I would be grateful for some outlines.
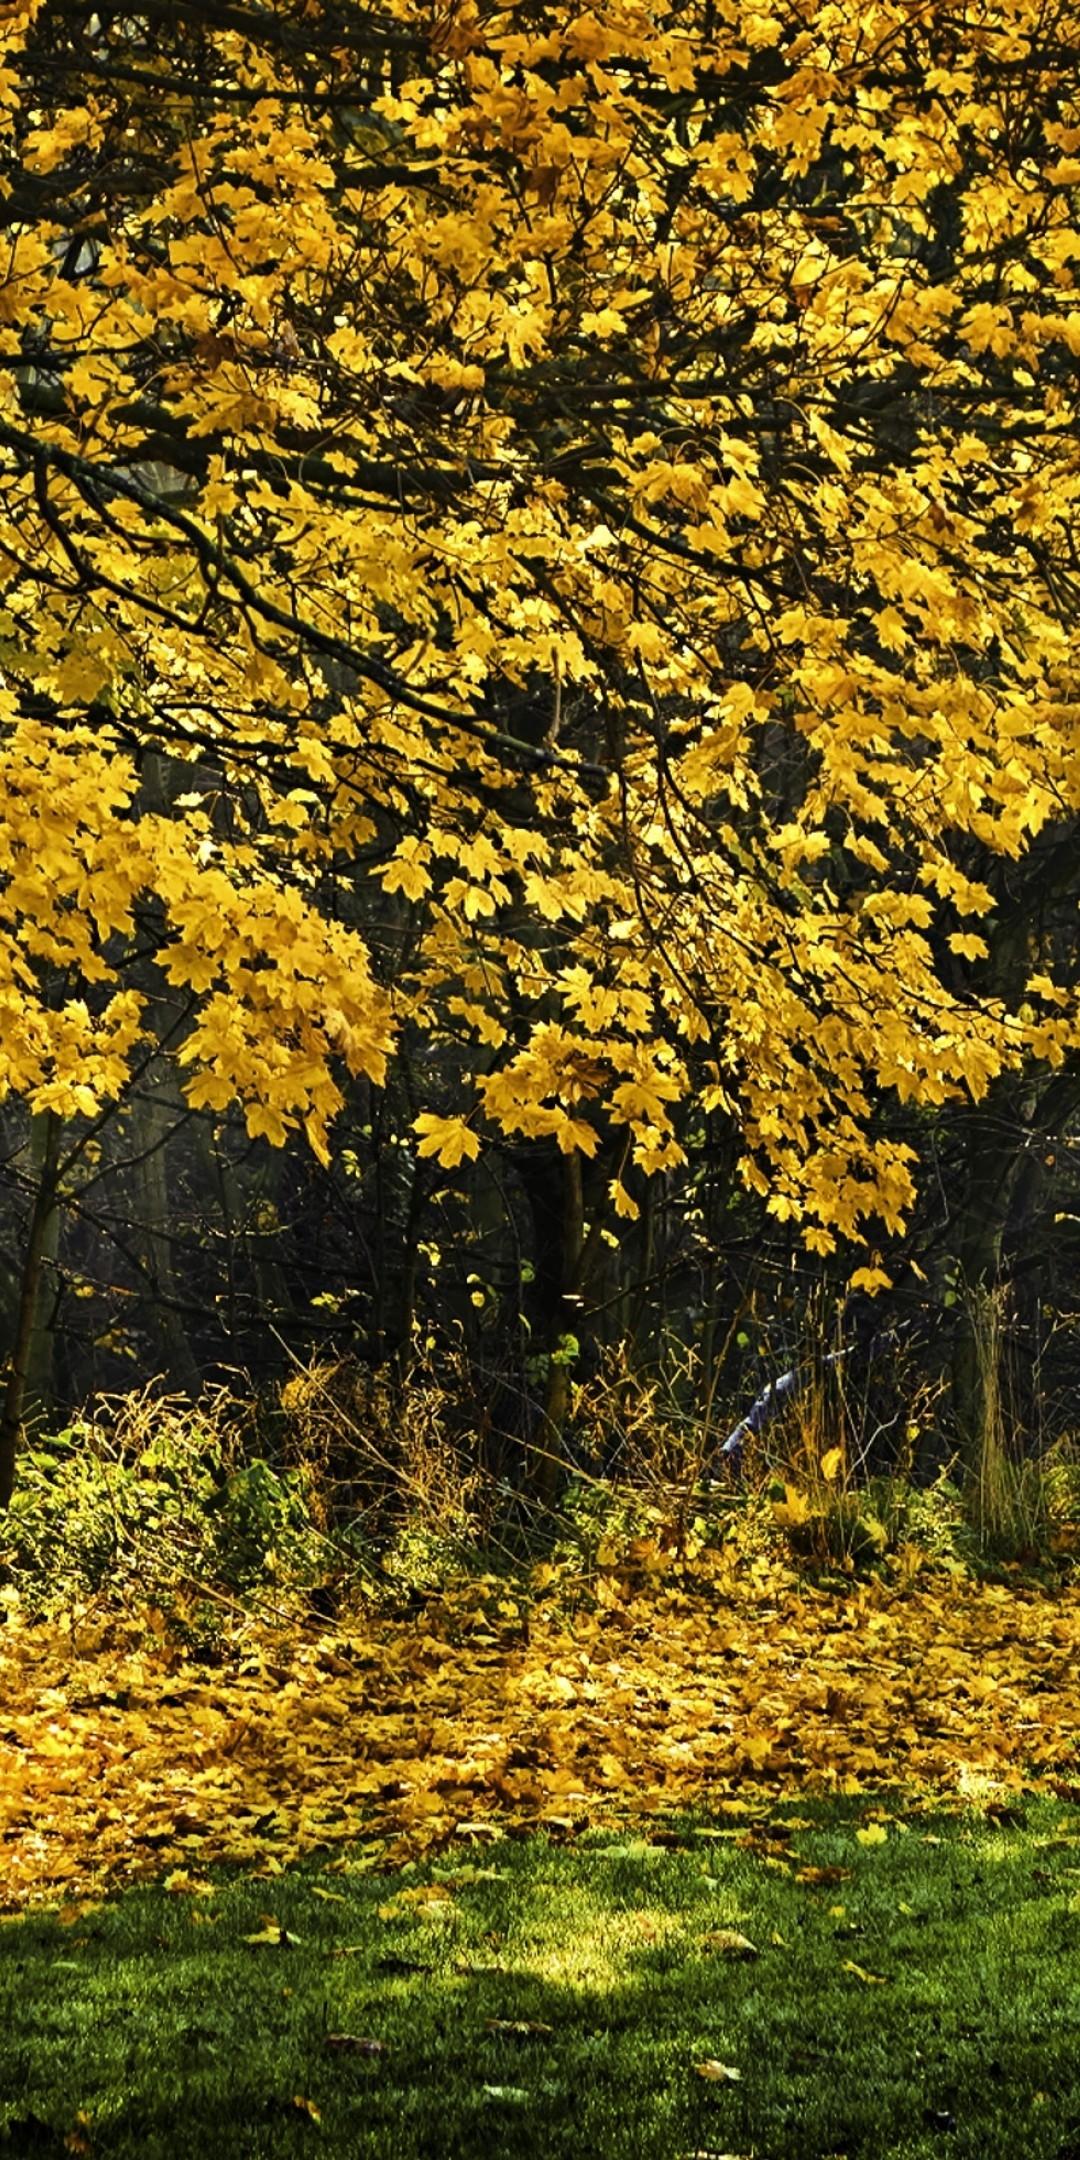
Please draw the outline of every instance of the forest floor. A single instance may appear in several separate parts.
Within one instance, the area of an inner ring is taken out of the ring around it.
[[[159,1615],[85,1610],[33,1623],[13,1604],[0,1628],[0,1904],[95,1893],[112,1882],[226,1861],[285,1860],[357,1837],[391,1866],[453,1844],[539,1828],[559,1835],[662,1821],[675,1810],[714,1808],[734,1797],[904,1789],[994,1801],[1026,1787],[1080,1798],[1080,1592],[938,1575],[905,1589],[874,1579],[826,1589],[777,1564],[729,1562],[723,1554],[691,1576],[621,1578],[574,1606],[563,1583],[539,1590],[484,1576],[405,1614],[374,1610],[334,1627],[245,1620],[208,1651],[184,1651]]]
[[[732,2156],[785,2160],[939,2152],[1080,2160],[1080,1592],[938,1574],[903,1588],[875,1580],[823,1588],[784,1566],[718,1558],[690,1575],[629,1569],[576,1598],[565,1580],[476,1578],[410,1612],[371,1611],[332,1626],[246,1619],[213,1645],[184,1650],[158,1614],[86,1609],[36,1622],[8,1595],[0,1655],[0,2154],[86,2153],[110,2160],[245,2160],[315,2149],[337,2156]]]

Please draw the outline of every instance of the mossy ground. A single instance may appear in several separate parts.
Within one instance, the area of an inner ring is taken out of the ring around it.
[[[0,2154],[88,2153],[105,2160],[245,2160],[300,2154],[435,2160],[679,2160],[679,2155],[754,2155],[756,2160],[930,2160],[1064,2160],[1080,2151],[1080,1821],[1065,1803],[1032,1799],[1012,1815],[938,1811],[863,1800],[781,1803],[766,1817],[728,1815],[646,1834],[555,1843],[536,1837],[464,1846],[390,1876],[369,1869],[362,1852],[294,1865],[274,1877],[209,1870],[210,1893],[142,1886],[82,1909],[31,1910],[0,1925]],[[726,1955],[721,1930],[738,1930],[758,1948],[755,1958]],[[737,2079],[703,2077],[696,2066],[710,2061],[740,2072]],[[344,2034],[370,2045],[349,2049],[327,2037]]]

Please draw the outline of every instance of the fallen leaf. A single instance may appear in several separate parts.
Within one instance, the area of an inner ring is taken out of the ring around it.
[[[701,1940],[702,1947],[731,1960],[753,1960],[760,1954],[756,1945],[747,1937],[736,1929],[720,1928],[709,1932]]]
[[[856,1829],[855,1836],[858,1843],[865,1847],[877,1846],[886,1842],[888,1837],[888,1830],[886,1824],[874,1821]]]
[[[482,2091],[485,2097],[493,2101],[515,2104],[526,2104],[531,2096],[526,2088],[489,2084],[483,2084]]]
[[[719,2083],[733,2083],[741,2081],[742,2073],[738,2068],[724,2063],[714,2058],[710,2058],[694,2065],[697,2074],[707,2081]]]
[[[366,2056],[378,2056],[386,2051],[386,2043],[379,2039],[353,2035],[348,2033],[325,2033],[324,2038],[324,2045],[328,2048],[344,2053],[354,2053]]]
[[[548,2036],[553,2032],[553,2027],[541,2021],[518,2020],[495,2018],[485,2020],[485,2030],[491,2034],[522,2038]]]
[[[282,1940],[282,1929],[276,1921],[265,1923],[261,1930],[245,1935],[244,1940],[248,1943],[254,1945],[268,1944],[273,1945],[279,1945]]]
[[[315,2123],[320,2124],[322,2119],[320,2109],[314,2101],[302,2095],[293,2095],[290,2104],[297,2112],[305,2114]]]
[[[823,1866],[805,1865],[796,1872],[795,1881],[808,1886],[818,1886],[833,1885],[850,1879],[852,1870],[838,1865],[827,1865]]]
[[[842,1969],[849,1972],[866,1985],[883,1985],[888,1984],[887,1977],[870,1972],[854,1961],[845,1959],[842,1963]]]
[[[453,1908],[452,1894],[445,1884],[432,1883],[398,1891],[392,1898],[377,1908],[378,1918],[387,1921],[403,1918],[448,1918]]]
[[[263,1925],[261,1929],[244,1937],[246,1943],[256,1946],[294,1947],[300,1944],[301,1939],[269,1916],[263,1916]]]
[[[186,1894],[200,1897],[214,1895],[215,1884],[196,1876],[184,1869],[175,1869],[165,1878],[163,1887],[168,1892],[175,1894]]]
[[[614,1859],[658,1860],[664,1858],[663,1848],[658,1844],[643,1836],[605,1845],[597,1850],[596,1858],[605,1860]],[[702,1834],[727,1835],[724,1832]]]

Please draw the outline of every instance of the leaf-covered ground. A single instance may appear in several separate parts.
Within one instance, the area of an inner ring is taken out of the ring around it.
[[[479,1854],[454,1847],[385,1877],[355,1848],[262,1874],[211,1869],[205,1879],[17,1914],[0,1927],[0,2155],[53,2160],[74,2152],[98,2160],[284,2160],[306,2153],[344,2160],[720,2160],[1064,2160],[1080,2151],[1080,1821],[1074,1808],[1046,1798],[984,1811],[834,1797],[671,1821],[659,1835],[590,1833],[564,1846],[544,1836],[498,1841]]]
[[[854,1792],[897,1787],[969,1794],[1041,1784],[1063,1792],[1080,1773],[1080,1595],[942,1579],[905,1593],[873,1581],[843,1595],[720,1555],[713,1572],[679,1588],[648,1580],[607,1584],[603,1602],[567,1612],[564,1584],[525,1602],[490,1578],[407,1617],[373,1616],[333,1631],[245,1631],[217,1666],[189,1657],[133,1616],[29,1624],[12,1604],[0,1632],[0,1883],[6,1905],[91,1891],[144,1874],[279,1859],[360,1837],[393,1864],[461,1839],[479,1846],[504,1831],[546,1828],[557,1834],[651,1821],[750,1792]]]

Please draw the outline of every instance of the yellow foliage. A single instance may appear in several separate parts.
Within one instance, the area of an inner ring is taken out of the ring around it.
[[[773,1518],[779,1527],[786,1529],[799,1529],[809,1522],[813,1513],[813,1503],[804,1492],[790,1483],[786,1483],[782,1500],[775,1500],[772,1505]]]
[[[419,1152],[450,1170],[475,1157],[483,1126],[591,1154],[612,1126],[645,1176],[680,1162],[679,1118],[695,1095],[742,1127],[744,1174],[816,1252],[902,1222],[914,1196],[912,1151],[870,1130],[876,1095],[934,1107],[1034,1058],[1060,1066],[1080,1045],[1076,990],[1030,959],[1047,1018],[995,991],[995,872],[1080,809],[1080,705],[1071,619],[1078,432],[1077,7],[989,0],[970,24],[894,0],[688,0],[424,12],[391,0],[379,18],[323,6],[244,17],[244,38],[207,8],[96,15],[48,0],[7,9],[0,32],[6,237],[0,287],[0,1092],[83,1118],[122,1094],[140,1052],[149,928],[161,982],[188,1001],[181,1056],[194,1106],[243,1105],[249,1131],[278,1144],[300,1129],[325,1158],[344,1069],[379,1085],[403,1025],[479,1046],[458,1117],[421,1113]],[[1030,123],[1016,164],[1016,55]],[[631,1220],[636,1203],[608,1172],[615,1211]]]
[[[415,1129],[422,1135],[417,1152],[420,1157],[435,1157],[443,1168],[455,1168],[463,1159],[474,1160],[479,1152],[479,1139],[461,1119],[441,1118],[431,1114],[421,1114],[415,1121]]]

